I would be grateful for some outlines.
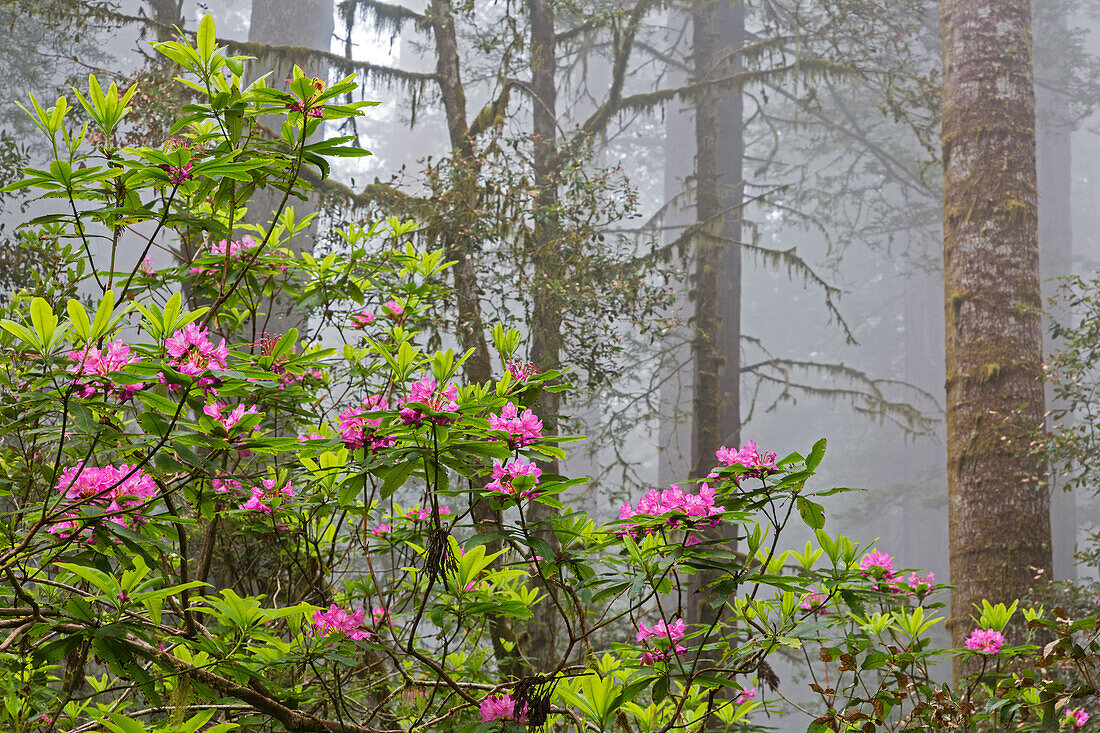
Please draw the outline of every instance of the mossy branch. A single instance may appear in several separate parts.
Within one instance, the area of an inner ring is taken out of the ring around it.
[[[405,26],[411,22],[419,30],[426,30],[426,19],[424,14],[417,12],[406,6],[373,0],[342,0],[338,6],[346,19],[348,13],[354,13],[358,10],[363,12],[372,28],[380,33],[385,32],[395,35],[401,33]]]

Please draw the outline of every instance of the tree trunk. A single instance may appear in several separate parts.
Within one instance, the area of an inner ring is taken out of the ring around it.
[[[696,219],[694,292],[695,298],[692,351],[694,366],[692,425],[692,478],[704,479],[716,464],[715,453],[721,445],[738,446],[740,438],[740,338],[742,165],[744,152],[741,90],[718,91],[707,89],[697,97],[695,125],[696,151]],[[740,52],[744,34],[743,7],[735,0],[700,0],[693,10],[693,60],[696,80],[727,76],[741,70]],[[705,624],[712,622],[717,609],[707,606],[702,587],[717,578],[713,573],[700,573],[695,580],[686,615],[688,623]],[[716,528],[707,538],[734,541]]]
[[[480,209],[478,180],[480,168],[474,158],[467,113],[467,103],[462,79],[453,7],[450,0],[432,0],[429,17],[435,45],[436,72],[447,124],[454,176],[441,204],[442,219],[435,228],[448,260],[455,262],[452,271],[457,307],[456,335],[463,350],[473,349],[473,353],[463,366],[467,382],[487,383],[492,377],[491,359],[486,340],[477,279],[476,240],[460,234],[477,228],[458,219],[465,216],[476,216]],[[490,620],[490,631],[495,657],[502,673],[507,677],[519,677],[523,666],[517,656],[515,631],[509,619],[493,616]],[[472,521],[490,531],[500,529],[501,511],[490,499],[471,499]],[[501,548],[500,540],[486,542],[487,553],[497,553]]]
[[[742,130],[742,103],[739,89],[719,93],[709,88],[698,95],[695,124],[696,152],[696,221],[694,291],[695,295],[693,353],[694,369],[692,439],[692,477],[704,478],[715,464],[715,452],[723,443],[738,444],[740,428],[740,370],[741,210],[743,141]],[[739,51],[744,33],[742,5],[728,0],[700,0],[693,10],[693,59],[696,81],[737,73],[741,65]]]
[[[1029,0],[942,0],[944,236],[950,571],[953,585],[951,627],[954,646],[961,647],[973,627],[967,617],[979,601],[1009,602],[1027,592],[1037,572],[1051,573],[1051,537],[1049,505],[1041,460],[1028,454],[1026,435],[1043,424],[1035,140],[1035,124]],[[956,677],[968,671],[956,661]]]
[[[556,147],[557,130],[555,25],[553,3],[549,0],[529,0],[530,31],[533,156],[532,161],[536,188],[535,217],[527,255],[533,271],[531,327],[531,360],[540,371],[556,370],[561,366],[561,345],[559,292],[563,275],[556,227],[558,199],[556,181],[559,163]],[[559,645],[557,631],[561,621],[554,604],[545,601],[535,609],[527,653],[544,672],[549,668]],[[538,400],[545,435],[557,434],[559,426],[560,399],[558,393],[543,391]],[[552,517],[551,507],[532,502],[527,519],[533,523],[545,523]],[[536,533],[556,551],[559,545],[553,532],[545,530]],[[543,471],[558,473],[557,460],[543,465]],[[557,593],[552,583],[548,593]]]
[[[327,64],[304,55],[278,51],[278,47],[311,49],[329,52],[334,29],[334,15],[333,0],[253,0],[248,38],[250,42],[263,43],[276,49],[269,57],[253,62],[253,69],[273,70],[267,81],[269,87],[287,88],[286,79],[291,78],[294,64],[300,66],[307,75],[319,77],[327,81],[329,72]],[[257,339],[264,333],[281,334],[294,327],[304,332],[306,324],[305,313],[298,310],[296,303],[276,293],[259,309],[267,312],[253,324],[253,340]],[[273,215],[284,195],[276,189],[265,189],[256,192],[249,203],[248,221],[271,227]],[[312,251],[316,234],[315,223],[288,244],[293,252]],[[291,200],[287,205],[295,205],[297,218],[302,219],[316,204],[316,196],[311,196],[309,205]],[[270,126],[282,123],[262,120]],[[317,135],[323,135],[323,125]]]
[[[464,213],[476,215],[480,208],[477,202],[480,167],[473,161],[473,142],[470,138],[465,94],[461,76],[453,8],[448,0],[434,0],[431,5],[430,16],[436,51],[436,72],[447,122],[449,140],[457,178],[453,183],[451,213],[457,215]],[[444,225],[439,228],[447,259],[456,263],[452,269],[458,310],[457,335],[463,350],[473,349],[474,353],[464,366],[467,381],[486,382],[492,378],[491,360],[485,337],[474,253],[476,243],[455,234],[477,227]]]

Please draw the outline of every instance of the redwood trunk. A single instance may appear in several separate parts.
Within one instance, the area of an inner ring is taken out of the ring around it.
[[[557,130],[555,25],[553,3],[548,0],[529,0],[528,7],[530,16],[532,123],[533,152],[532,165],[537,193],[533,229],[529,243],[528,258],[533,268],[531,330],[531,359],[540,371],[557,370],[561,364],[560,300],[558,296],[562,277],[556,211],[558,202],[556,134]],[[549,670],[558,646],[558,631],[562,624],[555,605],[544,600],[534,611],[535,618],[530,626],[530,647],[527,655],[544,671]],[[538,404],[546,435],[558,434],[559,393],[543,391],[539,396]],[[532,502],[527,519],[534,524],[548,522],[553,511],[547,505]],[[536,533],[556,551],[559,547],[555,535],[545,528]],[[559,472],[556,460],[543,467],[553,473]],[[546,590],[550,593],[557,593],[552,583]]]
[[[715,451],[722,445],[737,446],[740,439],[740,340],[742,164],[744,151],[741,91],[737,88],[721,91],[708,87],[697,97],[695,127],[696,149],[696,219],[694,291],[695,297],[692,350],[694,369],[692,423],[692,477],[704,479],[716,463]],[[728,0],[701,0],[693,11],[693,59],[696,80],[726,77],[741,70],[740,52],[744,31],[742,4]],[[716,608],[709,606],[702,586],[718,578],[714,573],[700,573],[695,580],[686,615],[688,623],[709,624],[715,619]],[[732,537],[717,528],[708,533],[708,539],[733,541]]]
[[[953,645],[961,648],[974,623],[967,618],[982,599],[1007,603],[1027,592],[1039,570],[1049,577],[1051,569],[1051,534],[1049,508],[1041,461],[1027,453],[1026,433],[1043,425],[1035,140],[1035,105],[1031,51],[1031,14],[1028,0],[942,0],[944,223],[949,530]],[[956,677],[967,670],[957,661]]]

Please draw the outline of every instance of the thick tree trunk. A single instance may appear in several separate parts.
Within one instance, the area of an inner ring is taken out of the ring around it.
[[[492,377],[491,359],[485,336],[477,276],[476,241],[459,234],[477,228],[458,219],[463,216],[474,216],[480,211],[478,178],[480,169],[473,157],[474,142],[470,136],[466,98],[462,79],[453,7],[450,0],[432,0],[429,16],[435,44],[436,72],[446,119],[455,177],[446,195],[450,205],[440,201],[443,219],[436,228],[447,259],[455,262],[452,271],[457,307],[456,335],[463,350],[474,350],[464,367],[467,382],[488,382]],[[502,673],[507,677],[519,677],[523,666],[517,656],[515,630],[506,618],[490,617],[491,635],[495,656]],[[486,525],[488,532],[498,529],[501,521],[500,510],[491,500],[471,499],[472,518],[477,525]],[[486,542],[486,551],[493,554],[501,549],[500,540]]]
[[[334,27],[333,0],[252,0],[248,41],[276,47],[305,48],[329,52]],[[292,328],[305,329],[307,315],[299,310],[293,300],[276,294],[259,308],[267,313],[253,324],[253,341],[264,333],[281,334]],[[308,74],[327,80],[329,71],[327,64],[307,56],[274,52],[268,57],[254,62],[253,70],[274,71],[267,79],[267,85],[285,89],[296,63]],[[272,189],[256,191],[249,204],[247,220],[267,226],[272,226],[272,217],[283,197],[283,192]],[[312,251],[316,234],[315,223],[289,243],[289,247],[293,252]],[[309,206],[291,199],[287,205],[294,205],[297,218],[303,218],[316,203],[315,197],[311,197]],[[270,126],[282,124],[274,119],[263,121]],[[317,135],[323,135],[323,126]]]
[[[718,91],[707,89],[697,99],[695,125],[696,153],[696,223],[700,231],[695,238],[694,311],[692,352],[694,365],[692,425],[692,478],[704,478],[716,464],[715,452],[721,445],[738,446],[740,438],[740,338],[742,165],[744,152],[741,90]],[[741,69],[740,51],[744,34],[743,7],[735,0],[699,0],[693,10],[693,56],[695,79],[700,80],[730,75]],[[711,623],[717,610],[708,605],[702,587],[716,577],[705,572],[696,577],[686,615],[689,624]],[[716,529],[707,538],[733,540]]]
[[[561,344],[559,292],[563,275],[557,233],[558,192],[556,182],[559,164],[556,143],[557,134],[555,25],[553,3],[549,0],[529,0],[530,28],[533,165],[536,190],[535,215],[527,256],[533,271],[531,324],[531,359],[540,371],[554,370],[561,366]],[[548,669],[559,646],[557,633],[562,623],[554,604],[544,601],[535,611],[527,653],[544,671]],[[558,433],[559,394],[544,391],[537,400],[546,435]],[[544,505],[532,502],[527,519],[535,524],[550,520],[552,509]],[[551,531],[537,533],[556,550],[559,544]],[[542,467],[553,473],[558,473],[557,460]],[[556,588],[550,587],[547,592],[556,593]]]
[[[456,179],[453,183],[451,213],[458,215],[463,212],[474,215],[481,209],[477,202],[479,168],[473,160],[473,142],[470,138],[465,92],[461,77],[453,8],[449,0],[433,0],[429,11],[436,50],[436,71],[446,118]],[[475,243],[456,234],[473,228],[460,225],[439,227],[447,259],[456,262],[452,269],[458,312],[457,335],[463,350],[473,349],[474,353],[465,365],[467,381],[484,382],[490,380],[492,375],[491,360],[485,336],[476,270]]]
[[[741,210],[743,141],[742,130],[742,103],[739,90],[720,92],[708,89],[698,94],[695,123],[696,155],[696,223],[700,230],[695,240],[693,364],[692,477],[703,478],[715,464],[715,451],[723,444],[737,444],[740,430],[740,370]],[[732,74],[741,69],[739,51],[744,31],[741,4],[727,0],[700,0],[693,10],[693,64],[697,81]]]
[[[1051,575],[1051,541],[1049,501],[1040,460],[1028,454],[1026,433],[1043,425],[1041,350],[1034,103],[1029,0],[942,0],[944,215],[944,240],[950,568],[953,585],[951,626],[954,646],[961,647],[972,627],[967,616],[982,599],[1008,602],[1026,592],[1038,571]],[[957,661],[955,675],[967,671]]]

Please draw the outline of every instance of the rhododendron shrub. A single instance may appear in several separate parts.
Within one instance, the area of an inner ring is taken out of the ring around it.
[[[135,95],[95,81],[78,98],[101,145],[86,145],[65,100],[27,108],[53,157],[18,184],[61,206],[23,228],[29,243],[53,245],[59,270],[13,297],[0,324],[0,728],[15,731],[256,731],[747,730],[763,724],[793,690],[768,661],[775,655],[802,655],[812,674],[808,726],[820,730],[1089,723],[1090,694],[1055,681],[1060,666],[1090,663],[1097,626],[1028,608],[1023,619],[1044,632],[1042,647],[1007,631],[1016,606],[978,609],[968,650],[936,650],[928,634],[942,619],[935,577],[897,566],[889,551],[825,532],[826,496],[814,479],[826,444],[782,457],[753,443],[720,449],[705,479],[638,491],[616,512],[592,517],[572,505],[581,481],[554,473],[564,454],[535,407],[541,390],[565,390],[567,375],[523,360],[519,332],[495,326],[496,370],[486,383],[466,380],[463,353],[425,350],[427,324],[448,302],[442,253],[413,247],[408,223],[354,224],[337,233],[341,246],[322,256],[289,246],[305,227],[286,204],[325,179],[329,158],[363,154],[349,139],[318,140],[318,124],[359,114],[351,78],[330,85],[296,70],[284,91],[242,81],[243,59],[224,55],[206,18],[194,43],[156,43],[197,97],[162,148],[118,148],[112,141]],[[935,681],[930,669],[949,654],[969,654],[982,669],[958,687]],[[267,223],[242,223],[250,194],[263,187],[281,192],[281,202]],[[531,648],[537,609],[550,609],[559,640],[553,649]],[[268,333],[277,301],[294,303],[302,329]],[[147,258],[152,247],[174,251],[177,261],[157,270]],[[696,600],[712,608],[712,623],[692,623]],[[802,550],[787,541],[796,526],[814,537]],[[720,526],[737,545],[709,539]],[[1032,661],[1050,672],[1027,673]]]

